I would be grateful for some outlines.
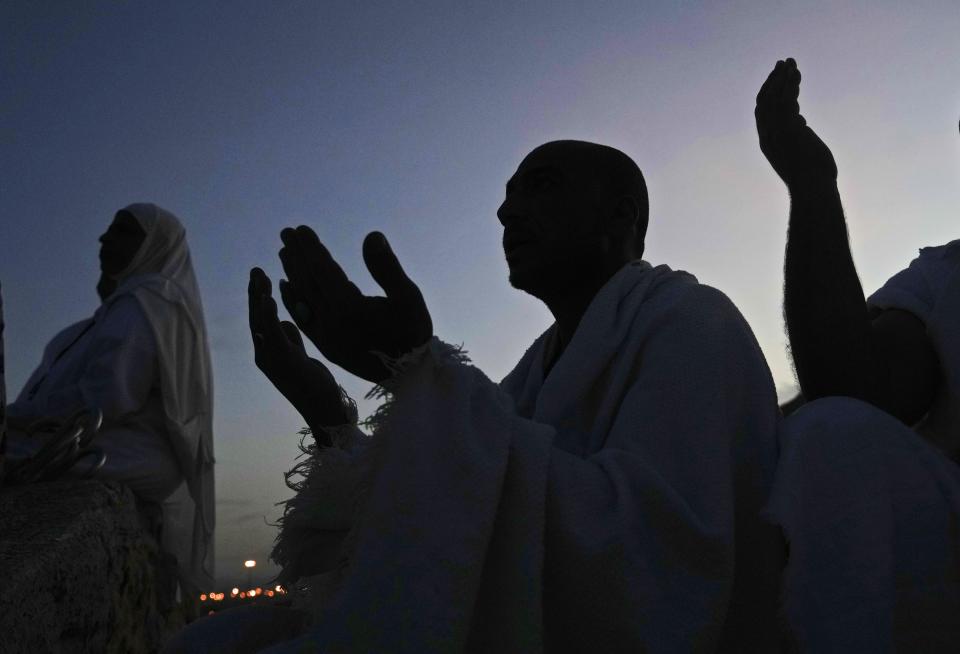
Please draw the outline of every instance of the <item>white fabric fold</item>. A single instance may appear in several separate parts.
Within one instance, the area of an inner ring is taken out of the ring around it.
[[[791,552],[785,575],[784,603],[787,617],[803,652],[960,652],[960,469],[945,453],[956,453],[960,440],[960,240],[939,246],[922,249],[909,267],[893,276],[867,300],[870,307],[908,311],[922,321],[940,362],[941,382],[928,414],[911,429],[883,411],[852,398],[826,397],[802,407],[785,421],[782,430],[783,450],[766,514],[785,531]]]
[[[922,248],[917,258],[912,261],[908,268],[896,274],[868,299],[869,305],[884,309],[898,309],[911,312],[923,322],[940,363],[941,383],[928,414],[914,427],[924,438],[940,447],[949,456],[956,456],[960,461],[960,339],[956,333],[960,322],[960,239],[940,246]]]
[[[10,409],[10,415],[66,417],[81,407],[99,408],[104,412],[104,425],[99,438],[110,458],[103,470],[105,477],[127,482],[143,499],[160,502],[163,515],[161,547],[177,558],[179,579],[185,593],[196,594],[213,583],[214,500],[211,365],[202,305],[183,226],[173,214],[155,205],[142,203],[125,206],[146,235],[128,266],[114,277],[117,286],[92,316],[61,331],[46,348],[41,362]]]
[[[118,287],[105,303],[130,294],[139,302],[152,327],[158,352],[158,369],[168,436],[186,483],[162,504],[164,523],[161,545],[177,557],[180,582],[185,592],[194,594],[214,583],[213,533],[215,522],[212,415],[213,391],[209,348],[199,288],[193,268],[184,228],[173,214],[154,204],[137,202],[122,209],[133,215],[146,234],[144,241],[127,267],[116,276]]]
[[[376,461],[369,493],[342,554],[349,561],[310,634],[270,651],[292,651],[309,646],[325,652],[774,651],[777,580],[782,558],[777,532],[758,519],[775,467],[778,414],[772,378],[753,335],[729,299],[686,274],[636,261],[618,272],[593,299],[572,340],[545,380],[543,361],[553,327],[534,343],[512,373],[498,386],[435,341],[388,384],[393,397],[365,455]]]
[[[889,414],[853,398],[829,397],[805,405],[783,422],[783,453],[766,514],[783,529],[789,542],[789,560],[785,571],[784,610],[801,652],[960,652],[960,470],[931,444]]]
[[[126,269],[118,275],[118,287],[109,300],[129,293],[138,300],[153,329],[158,351],[158,366],[168,435],[186,482],[186,488],[176,492],[164,505],[164,539],[177,557],[181,584],[186,592],[193,593],[212,584],[214,577],[213,536],[215,521],[213,434],[212,430],[213,388],[209,348],[199,289],[194,272],[184,228],[173,214],[153,204],[137,203],[125,208],[146,232],[145,240]]]
[[[79,409],[91,407],[100,409],[104,418],[95,443],[108,457],[97,473],[98,478],[118,481],[130,487],[142,500],[161,503],[184,481],[167,435],[157,367],[158,354],[152,329],[138,301],[130,295],[122,295],[101,306],[91,318],[66,328],[53,338],[45,349],[41,362],[24,386],[16,402],[10,405],[11,414],[25,419],[52,418],[66,419]],[[42,443],[42,439],[25,437],[21,432],[11,432],[11,458],[26,458],[34,455]],[[82,474],[86,466],[78,466],[76,471]]]

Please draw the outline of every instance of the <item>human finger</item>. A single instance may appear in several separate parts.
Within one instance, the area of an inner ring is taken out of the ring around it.
[[[251,322],[252,328],[261,341],[265,339],[272,344],[278,344],[278,335],[282,339],[283,335],[278,330],[279,319],[276,302],[272,296],[272,285],[268,277],[261,271],[252,280],[251,285],[254,289],[251,298]]]
[[[264,340],[272,349],[276,350],[285,348],[287,344],[287,338],[280,324],[277,304],[272,295],[265,295],[260,297],[259,317],[260,321],[259,326]]]
[[[757,110],[759,111],[768,107],[772,96],[774,95],[773,90],[779,87],[780,72],[784,63],[782,60],[778,60],[759,90],[756,99]]]
[[[754,114],[759,141],[762,150],[770,146],[772,136],[771,132],[773,128],[771,117],[772,111],[771,100],[772,90],[776,85],[779,72],[783,62],[778,61],[768,75],[757,94]]]
[[[379,232],[371,232],[365,239],[363,245],[363,256],[367,267],[374,279],[389,297],[403,300],[418,299],[422,300],[422,296],[417,286],[406,274],[384,235]]]
[[[781,89],[780,101],[783,107],[795,111],[799,114],[799,107],[798,102],[800,79],[800,73],[795,62],[792,58],[788,58],[784,67],[783,82]]]
[[[249,306],[251,333],[253,338],[255,354],[260,357],[266,356],[270,359],[275,359],[279,356],[289,347],[286,336],[280,327],[276,301],[272,298],[270,278],[261,270],[256,269],[251,271],[251,280],[249,286]]]
[[[790,91],[790,72],[791,68],[788,61],[780,61],[774,73],[767,100],[767,106],[771,113],[782,115],[784,109],[787,105]]]
[[[301,248],[294,229],[286,228],[280,234],[283,245],[278,254],[287,279],[305,290],[313,290],[316,286],[307,263],[306,257]]]
[[[287,233],[288,239],[293,246],[304,256],[311,266],[311,272],[316,272],[324,278],[333,281],[344,283],[348,281],[347,275],[335,260],[314,231],[309,226],[301,225]]]
[[[361,293],[356,287],[313,230],[309,226],[301,225],[295,229],[295,240],[297,251],[304,261],[314,281],[322,291],[324,297],[335,305],[346,302]]]
[[[789,75],[797,78],[798,83],[799,81],[800,73],[797,62],[793,57],[788,57],[785,62],[788,68]]]
[[[293,319],[296,327],[307,332],[316,345],[320,346],[317,341],[322,325],[321,317],[327,314],[317,312],[318,307],[309,305],[303,300],[300,292],[296,285],[287,280],[280,280],[279,287],[282,302]]]
[[[297,288],[300,301],[315,314],[328,314],[331,307],[343,302],[344,295],[343,290],[345,274],[339,280],[334,276],[334,283],[329,283],[329,277],[325,278],[323,274],[315,272],[316,262],[312,260],[318,257],[332,260],[325,247],[316,240],[320,248],[314,248],[304,242],[291,227],[280,232],[284,245],[279,254],[284,270],[287,274],[288,283]],[[303,327],[303,320],[297,319],[297,326]],[[287,308],[294,311],[292,306]]]
[[[297,352],[306,356],[306,352],[305,347],[300,330],[291,321],[281,321],[280,326],[290,344]]]
[[[262,296],[271,292],[271,281],[261,268],[255,267],[250,270],[248,286],[248,317],[251,333],[255,336],[260,333],[261,315],[261,300]]]

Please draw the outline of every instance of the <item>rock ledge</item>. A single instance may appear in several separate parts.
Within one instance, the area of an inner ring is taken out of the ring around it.
[[[159,552],[156,542],[148,532],[131,490],[116,483],[89,480],[50,482],[0,490],[0,648],[5,652],[155,652],[176,624],[168,624],[161,612],[157,580]]]

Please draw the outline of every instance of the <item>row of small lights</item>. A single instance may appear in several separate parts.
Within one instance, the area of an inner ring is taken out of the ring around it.
[[[271,598],[277,595],[282,595],[286,594],[286,590],[280,585],[276,585],[274,589],[269,589],[265,591],[260,587],[253,589],[242,591],[238,588],[234,587],[231,591],[230,598],[249,599],[264,595]],[[209,601],[217,602],[225,600],[225,593],[212,592],[208,594],[201,594],[199,597],[201,603]],[[256,566],[256,560],[246,560],[243,566],[249,570]],[[210,611],[211,615],[214,612]]]
[[[268,589],[265,591],[260,587],[253,589],[242,591],[236,587],[231,590],[230,598],[251,599],[263,595],[270,597],[287,594],[285,590],[279,584],[272,589]],[[201,594],[199,598],[201,602],[212,601],[223,601],[226,597],[225,593],[212,592],[208,594]]]

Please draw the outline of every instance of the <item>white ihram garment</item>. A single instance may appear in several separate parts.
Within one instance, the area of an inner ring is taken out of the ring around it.
[[[369,483],[350,469],[374,469],[351,534],[329,563],[323,602],[309,634],[270,651],[368,652],[503,652],[578,651],[655,653],[776,650],[776,596],[782,553],[778,533],[758,518],[775,470],[778,415],[772,378],[755,339],[739,312],[722,293],[697,283],[691,275],[637,261],[621,269],[594,298],[571,341],[545,379],[544,362],[555,328],[539,337],[500,386],[436,340],[399,363],[401,371],[386,385],[393,397],[367,449],[354,459],[334,448],[321,452],[302,495],[317,487],[314,504],[297,503],[301,528],[312,519],[317,533],[342,527],[357,488]]]
[[[960,468],[937,447],[956,451],[960,438],[960,240],[943,246],[921,249],[920,256],[867,300],[872,307],[909,311],[923,322],[941,363],[942,382],[930,412],[912,429],[873,406],[847,398],[824,398],[800,408],[783,423],[783,453],[767,512],[773,521],[782,526],[789,541],[790,553],[785,580],[785,612],[803,652],[960,652]]]
[[[34,416],[50,415],[63,417],[81,406],[102,408],[107,419],[96,443],[120,460],[106,465],[126,467],[125,478],[136,481],[125,457],[152,457],[147,466],[163,470],[158,488],[140,489],[146,499],[162,499],[163,526],[161,547],[177,558],[179,581],[190,595],[213,583],[214,480],[213,476],[212,383],[209,351],[200,295],[182,225],[172,214],[153,204],[132,204],[123,210],[132,214],[147,235],[131,262],[116,278],[117,288],[90,319],[72,326],[56,337],[11,412]],[[171,463],[177,468],[177,483],[170,489]]]
[[[81,407],[97,407],[103,412],[103,423],[94,443],[108,455],[96,477],[123,482],[144,500],[159,503],[168,497],[184,480],[165,432],[153,333],[135,298],[124,296],[99,308],[92,318],[71,325],[54,337],[45,349],[42,360],[9,410],[10,414],[22,418],[58,417],[66,418]],[[38,438],[26,439],[17,432],[11,432],[9,448],[11,458],[25,458],[35,453],[42,443]]]

